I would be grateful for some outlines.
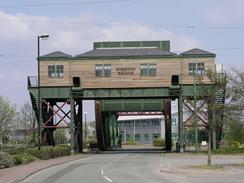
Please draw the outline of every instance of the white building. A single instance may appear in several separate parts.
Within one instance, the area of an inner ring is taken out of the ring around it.
[[[165,134],[164,116],[162,115],[140,115],[138,116],[119,116],[118,121],[118,125],[120,134],[122,137],[122,143],[124,144],[129,141],[134,141],[139,144],[152,144],[153,140],[153,139],[160,138],[164,138]]]

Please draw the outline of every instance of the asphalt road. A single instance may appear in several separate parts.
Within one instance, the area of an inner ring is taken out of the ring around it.
[[[74,161],[66,164],[53,167],[39,172],[34,174],[21,183],[102,183],[106,182],[109,183],[113,182],[118,183],[147,183],[151,182],[154,183],[158,183],[167,182],[164,177],[160,172],[160,153],[121,153],[119,154],[100,154],[92,155],[88,158]]]
[[[202,165],[206,164],[206,155],[183,154],[173,153],[164,153],[160,154],[158,151],[147,153],[144,150],[144,153],[136,152],[133,153],[129,152],[94,154],[84,159],[77,160],[50,168],[44,170],[34,174],[21,183],[114,183],[190,183],[196,183],[194,182],[203,183],[242,183],[244,179],[244,166],[232,166],[232,164],[237,164],[244,163],[244,155],[231,156],[233,155],[225,156],[213,156],[213,164],[228,165],[223,169],[219,169],[207,170],[195,168],[189,168],[189,165]]]

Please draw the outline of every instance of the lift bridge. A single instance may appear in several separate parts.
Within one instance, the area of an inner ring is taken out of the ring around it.
[[[93,50],[74,56],[58,51],[37,58],[40,65],[40,81],[39,85],[35,76],[28,76],[28,88],[34,111],[39,119],[39,138],[42,145],[47,145],[51,146],[55,145],[53,133],[57,128],[69,128],[71,137],[71,152],[82,152],[83,147],[82,120],[82,101],[87,100],[95,100],[96,131],[99,150],[106,150],[118,146],[118,140],[119,136],[118,132],[117,119],[119,113],[128,112],[136,114],[144,113],[151,114],[163,113],[165,120],[165,134],[166,150],[171,152],[171,101],[178,98],[178,138],[179,148],[182,153],[184,142],[184,133],[183,106],[194,113],[198,120],[207,125],[207,120],[206,115],[201,114],[201,109],[207,104],[211,102],[206,90],[216,87],[209,79],[206,75],[207,70],[215,71],[215,54],[197,48],[178,54],[170,52],[170,41],[131,41],[129,42],[95,42]],[[217,95],[210,99],[220,106],[224,103],[225,93],[225,81],[222,86],[217,92]],[[194,82],[196,74],[201,77],[204,84],[198,84]],[[196,100],[204,101],[196,106]],[[221,112],[218,116],[222,117]],[[186,124],[189,119],[184,122]]]

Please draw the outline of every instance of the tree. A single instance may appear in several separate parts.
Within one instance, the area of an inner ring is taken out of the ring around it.
[[[208,76],[210,87],[207,86],[204,82],[202,77],[197,77],[197,81],[200,86],[202,86],[201,88],[203,97],[207,98],[208,104],[207,102],[208,112],[208,122],[207,126],[208,136],[208,165],[211,166],[211,154],[212,138],[213,130],[215,129],[223,126],[223,122],[224,108],[225,107],[224,103],[218,102],[218,95],[223,95],[222,97],[224,97],[224,91],[226,86],[226,81],[225,74],[219,74],[216,72],[211,70],[207,70],[206,73],[207,78]]]
[[[8,135],[10,131],[8,127],[9,127],[11,121],[14,117],[16,113],[16,110],[14,106],[10,104],[10,102],[2,97],[0,95],[0,137],[1,145],[4,139],[3,138],[3,137],[7,137],[7,133]]]
[[[229,144],[234,141],[241,142],[239,143],[244,143],[244,69],[243,67],[237,68],[231,67],[229,71],[227,76],[228,82],[227,86],[226,99],[225,116],[225,120],[228,122],[225,127],[226,131],[225,139],[227,140]]]
[[[228,142],[228,144],[232,144],[233,142],[244,143],[244,127],[242,123],[240,122],[238,118],[233,118],[229,124],[228,125],[226,135],[225,137]]]
[[[36,129],[36,117],[35,113],[32,108],[32,107],[29,103],[25,103],[21,108],[20,110],[21,114],[22,124],[22,128],[25,129],[25,141],[27,136],[26,134],[28,129],[32,129],[32,133],[31,142],[35,143]]]
[[[55,138],[56,145],[57,144],[66,144],[68,141],[66,135],[65,136],[66,130],[64,129],[56,129],[54,138]]]
[[[238,117],[243,123],[244,117],[244,67],[238,68],[239,69],[231,67],[229,72],[227,76],[228,83],[227,88],[227,111],[225,112],[229,112],[228,115],[234,116]]]

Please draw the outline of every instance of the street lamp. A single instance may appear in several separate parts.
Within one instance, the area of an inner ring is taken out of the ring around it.
[[[38,150],[42,149],[41,148],[41,113],[42,109],[41,111],[42,105],[41,100],[41,96],[40,91],[41,93],[40,86],[40,39],[43,40],[47,40],[49,36],[49,35],[45,33],[46,34],[39,35],[37,38],[38,54],[37,60],[38,62],[38,103],[39,107],[38,114]]]
[[[87,140],[87,129],[86,125],[87,127],[86,123],[87,119],[86,118],[87,112],[85,110],[84,114],[85,118],[85,135],[84,133],[85,137],[85,140]]]

